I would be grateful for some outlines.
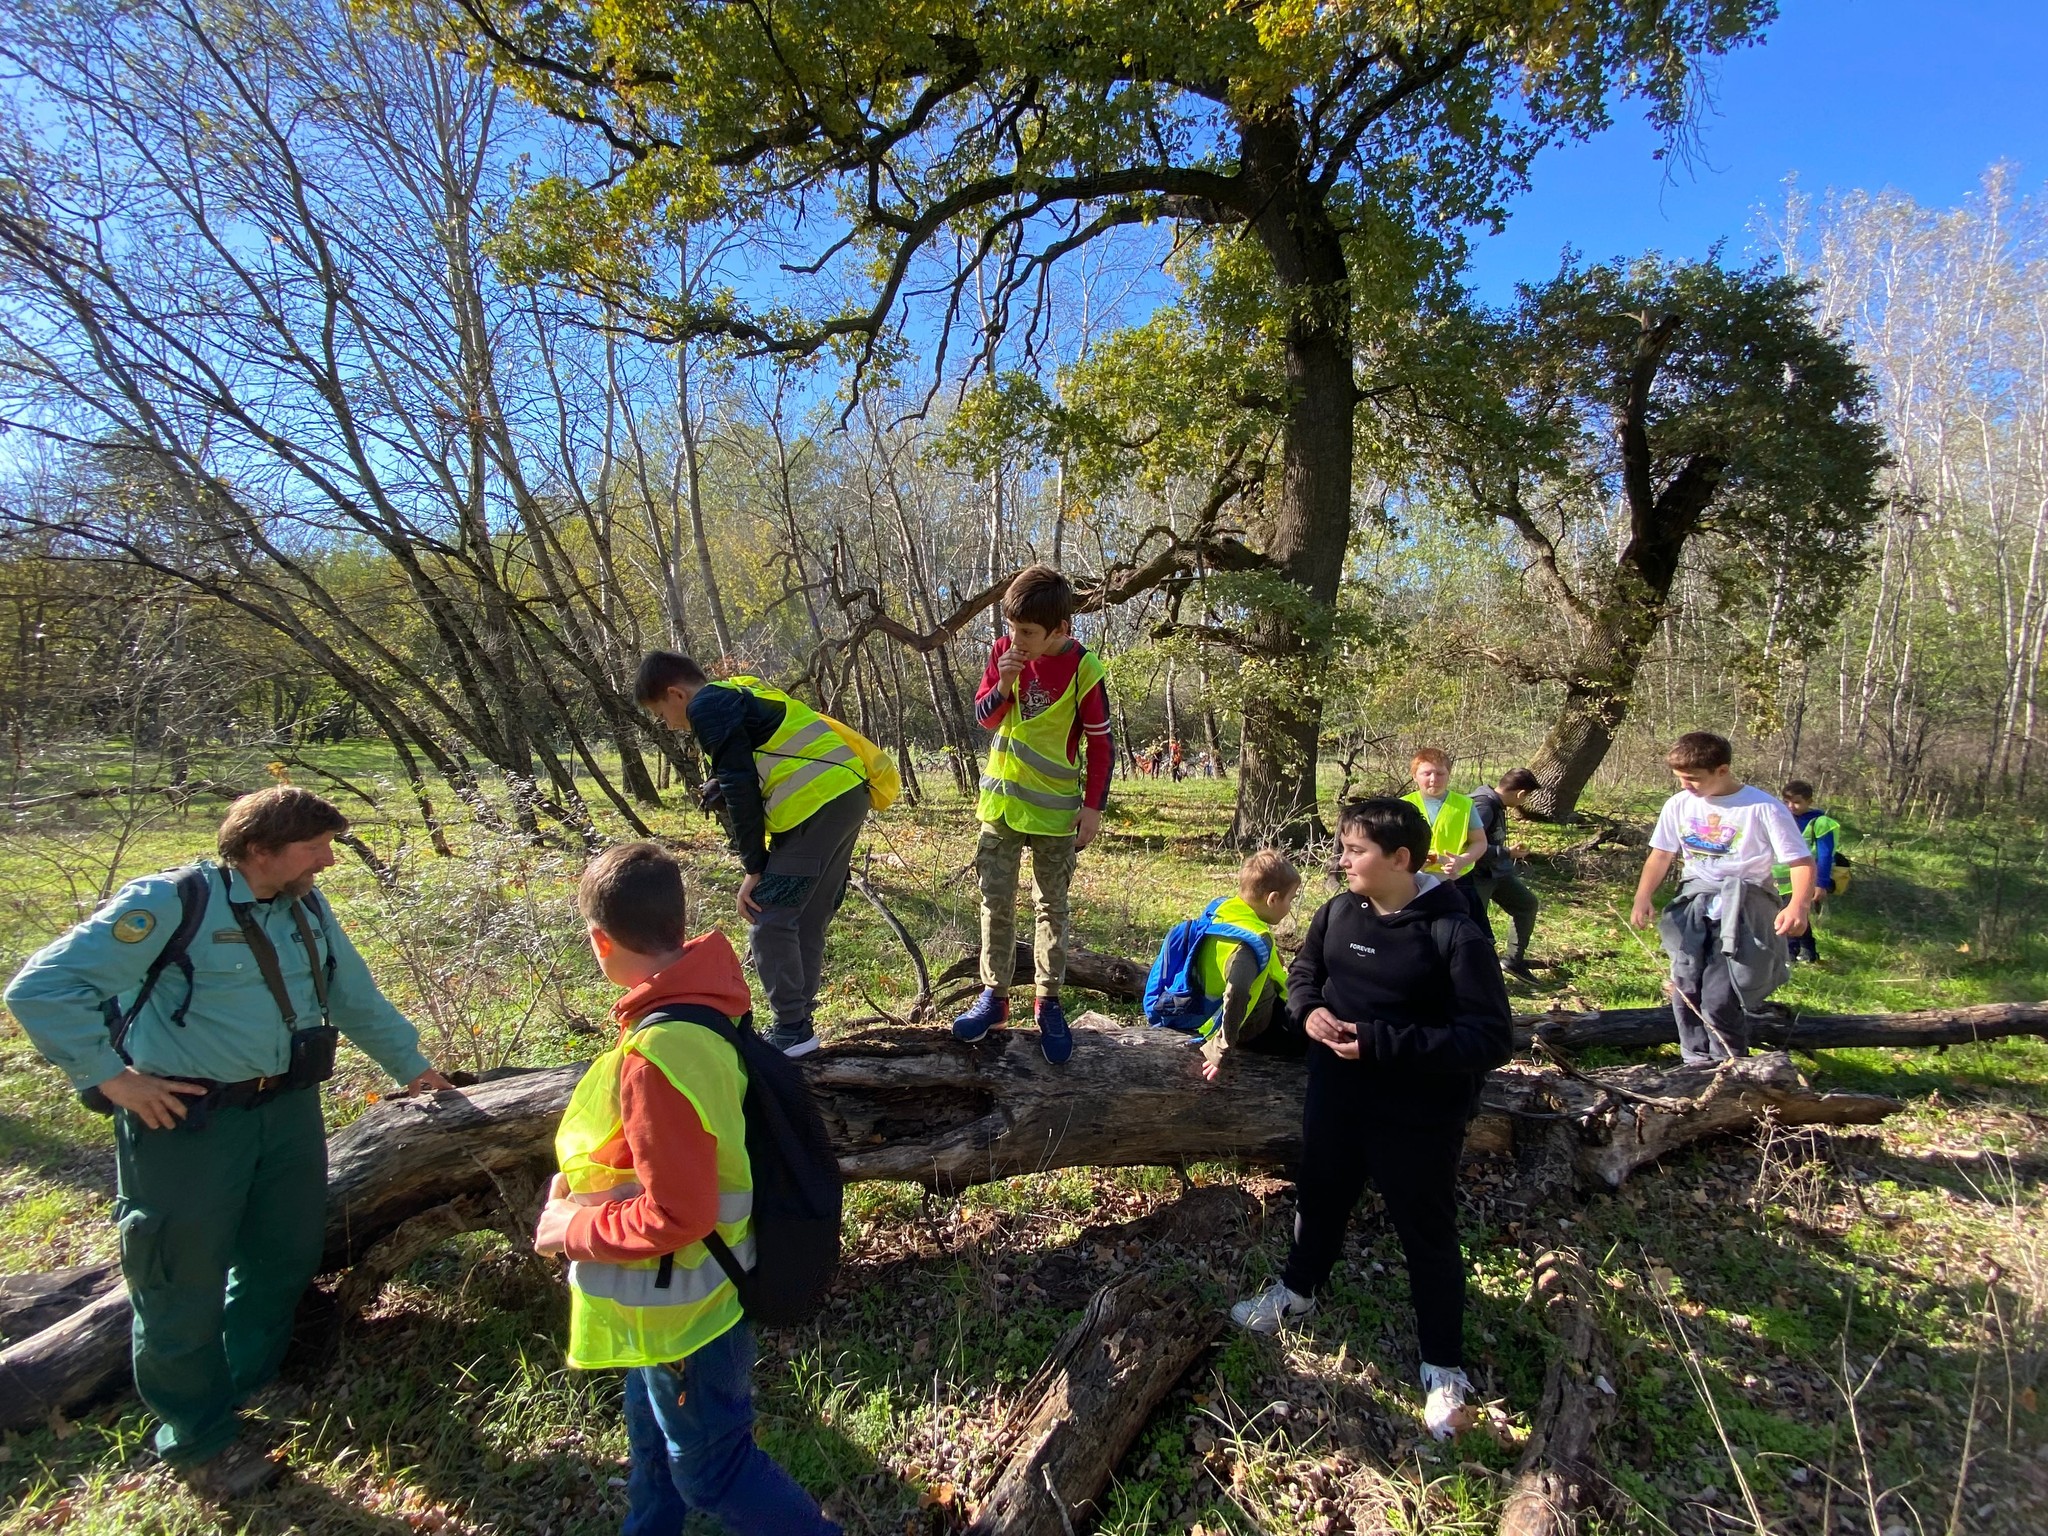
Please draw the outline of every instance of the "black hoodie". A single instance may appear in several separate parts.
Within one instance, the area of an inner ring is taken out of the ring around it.
[[[1345,890],[1317,911],[1288,974],[1288,1011],[1303,1022],[1319,1006],[1358,1028],[1359,1058],[1352,1062],[1311,1041],[1311,1068],[1357,1078],[1356,1087],[1366,1104],[1393,1118],[1412,1122],[1470,1115],[1485,1074],[1512,1057],[1511,1012],[1493,943],[1471,916],[1463,891],[1440,880],[1399,910],[1382,918],[1365,898]],[[1439,918],[1451,918],[1449,963],[1441,954],[1431,928]]]

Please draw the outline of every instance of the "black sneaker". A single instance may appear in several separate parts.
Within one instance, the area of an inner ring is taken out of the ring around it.
[[[784,1026],[777,1024],[766,1031],[763,1037],[768,1043],[788,1057],[794,1058],[804,1056],[818,1049],[820,1045],[812,1020],[807,1019],[796,1025]]]
[[[1502,968],[1510,974],[1526,982],[1535,982],[1536,976],[1525,955],[1518,952],[1512,952],[1502,960]]]

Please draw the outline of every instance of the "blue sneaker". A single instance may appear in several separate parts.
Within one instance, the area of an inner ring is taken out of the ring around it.
[[[952,1032],[956,1039],[965,1043],[972,1043],[983,1038],[994,1025],[1007,1022],[1010,1016],[1009,1000],[1005,994],[1000,994],[989,988],[985,988],[975,1003],[953,1021]]]
[[[1060,1000],[1056,997],[1038,997],[1035,1006],[1035,1021],[1040,1032],[1042,1053],[1048,1062],[1056,1065],[1065,1063],[1071,1056],[1073,1045],[1072,1036]]]

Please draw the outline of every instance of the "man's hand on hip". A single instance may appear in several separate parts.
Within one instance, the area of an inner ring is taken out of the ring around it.
[[[152,1130],[172,1130],[188,1113],[183,1098],[204,1095],[208,1090],[200,1084],[162,1078],[137,1071],[132,1067],[98,1085],[98,1091],[117,1107],[128,1110]]]

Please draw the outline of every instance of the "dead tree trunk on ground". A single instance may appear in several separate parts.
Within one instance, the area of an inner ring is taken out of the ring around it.
[[[1303,1076],[1300,1063],[1237,1052],[1214,1089],[1200,1080],[1200,1055],[1163,1031],[1125,1028],[1094,1013],[1078,1019],[1075,1056],[1065,1066],[1048,1065],[1028,1035],[1004,1029],[971,1048],[936,1030],[877,1030],[825,1048],[803,1061],[847,1179],[909,1180],[943,1192],[1017,1175],[1075,1166],[1179,1165],[1215,1159],[1281,1166],[1298,1155]],[[1548,1148],[1559,1180],[1615,1188],[1636,1168],[1695,1140],[1744,1131],[1768,1114],[1781,1124],[1866,1124],[1898,1107],[1889,1098],[1813,1092],[1782,1054],[1749,1058],[1720,1069],[1627,1067],[1589,1073],[1512,1066],[1492,1076],[1466,1146],[1476,1156]],[[484,1202],[515,1233],[553,1164],[553,1131],[583,1065],[512,1073],[459,1091],[396,1098],[374,1107],[331,1140],[326,1272],[355,1265],[403,1224],[451,1201]],[[126,1297],[117,1291],[87,1309],[105,1324],[57,1341],[49,1328],[0,1354],[0,1427],[21,1427],[105,1391],[126,1371]]]
[[[1530,1437],[1500,1519],[1498,1536],[1573,1536],[1578,1513],[1594,1501],[1598,1479],[1596,1444],[1598,1435],[1614,1417],[1617,1403],[1612,1350],[1591,1306],[1592,1286],[1577,1254],[1567,1251],[1541,1253],[1536,1262],[1533,1295],[1560,1347],[1549,1367]]]

